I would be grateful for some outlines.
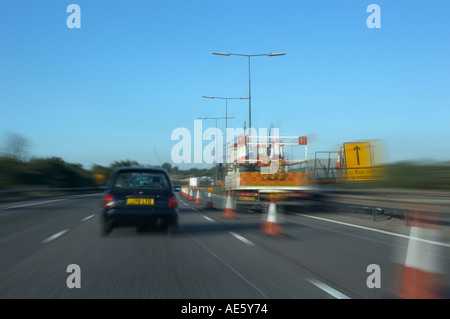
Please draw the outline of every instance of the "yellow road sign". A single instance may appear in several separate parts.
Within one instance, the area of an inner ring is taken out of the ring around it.
[[[347,169],[363,169],[372,168],[371,154],[369,142],[361,142],[359,143],[344,143],[345,158],[346,164]]]
[[[369,169],[347,169],[347,180],[350,181],[368,181],[373,180],[373,172],[371,168],[367,168]]]
[[[346,165],[347,181],[367,181],[374,180],[374,174],[372,165],[370,143],[368,142],[360,142],[356,143],[344,143],[345,159]]]

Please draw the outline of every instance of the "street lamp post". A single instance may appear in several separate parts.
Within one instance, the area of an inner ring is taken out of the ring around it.
[[[216,128],[215,144],[216,144],[215,150],[216,168],[216,183],[217,181],[217,163],[218,159],[217,152],[218,148],[217,147],[217,131],[218,127],[217,124],[217,120],[222,119],[231,119],[235,117],[198,117],[198,119],[203,120],[207,119],[211,119],[215,120]]]
[[[213,52],[214,55],[231,56],[231,55],[238,56],[244,56],[248,58],[248,62],[249,80],[249,93],[248,97],[249,103],[249,133],[252,126],[251,123],[251,70],[250,63],[251,57],[262,56],[279,56],[287,54],[285,53],[279,53],[259,54],[248,55],[246,54],[237,54],[231,53],[217,52]]]
[[[227,127],[228,129],[227,122],[228,117],[227,113],[228,105],[228,100],[233,99],[249,99],[249,97],[224,97],[206,96],[202,96],[203,98],[216,99],[224,99],[226,102],[226,107],[225,122],[226,126],[225,127],[225,136],[227,139]]]

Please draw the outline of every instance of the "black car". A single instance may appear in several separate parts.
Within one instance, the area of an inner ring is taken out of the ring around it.
[[[106,190],[103,196],[102,202],[101,233],[107,235],[116,227],[134,226],[138,228],[153,225],[165,227],[171,233],[178,231],[178,212],[176,199],[172,184],[166,169],[143,167],[122,167],[115,169],[108,181]]]

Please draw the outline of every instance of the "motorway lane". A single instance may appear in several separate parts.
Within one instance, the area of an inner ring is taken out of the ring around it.
[[[84,195],[69,196],[39,200],[10,203],[0,205],[0,268],[3,272],[42,247],[41,243],[59,232],[72,228],[80,223],[82,219],[97,214],[100,201],[100,194]]]
[[[266,214],[238,214],[238,221],[223,218],[220,213],[208,214],[218,222],[223,222],[235,229],[244,238],[253,242],[254,246],[270,255],[273,260],[282,265],[284,271],[291,269],[295,272],[303,271],[309,274],[305,278],[309,283],[318,281],[332,289],[336,289],[346,297],[357,298],[394,298],[392,294],[383,289],[369,289],[366,284],[366,280],[369,275],[366,271],[368,265],[375,263],[380,265],[382,274],[382,287],[387,287],[388,276],[393,252],[392,248],[399,245],[396,240],[379,238],[381,234],[365,230],[357,229],[344,225],[313,219],[303,214],[279,214],[278,219],[286,235],[280,238],[269,236],[259,230],[262,220],[266,219]]]
[[[220,209],[205,209],[205,204],[198,205],[179,195],[180,219],[180,233],[174,237],[158,230],[139,232],[131,228],[114,230],[108,238],[99,237],[99,196],[87,196],[0,211],[0,270],[2,274],[0,281],[0,298],[244,298],[248,299],[281,298],[394,298],[387,289],[390,279],[388,275],[394,249],[406,249],[406,239],[316,219],[303,215],[284,215],[286,236],[278,238],[266,235],[259,228],[263,215],[251,214],[239,215],[235,221],[222,217]],[[382,289],[369,289],[366,285],[366,267],[373,263],[379,264],[382,272]],[[67,274],[66,267],[70,264],[78,264],[81,269],[81,289],[69,289],[66,285]],[[221,208],[225,198],[213,196],[214,207]],[[63,230],[69,231],[48,242],[42,242]],[[448,260],[448,248],[442,258]]]
[[[311,292],[301,273],[286,272],[268,256],[237,239],[229,233],[229,226],[218,223],[213,223],[192,209],[182,209],[180,220],[181,227],[180,234],[174,237],[157,230],[137,233],[134,229],[117,229],[107,238],[100,238],[98,227],[98,217],[73,226],[69,232],[49,243],[43,243],[30,255],[2,270],[3,275],[0,284],[0,297],[5,298],[244,298],[251,298],[300,297],[308,295],[319,299],[323,294],[319,291]],[[73,263],[79,264],[82,274],[82,288],[70,290],[66,286],[66,266]],[[99,200],[85,199],[95,205]]]
[[[276,239],[244,226],[246,221],[252,226],[259,223],[252,214],[239,214],[239,223],[233,226],[240,228],[240,235],[244,238],[248,239],[265,249],[275,258],[284,264],[284,269],[299,267],[311,271],[315,276],[310,282],[320,278],[321,282],[345,292],[350,296],[358,298],[395,298],[398,293],[398,263],[404,263],[409,241],[409,235],[411,228],[401,220],[382,217],[373,222],[371,215],[356,213],[352,210],[347,212],[342,210],[310,211],[307,206],[300,206],[286,214],[278,214],[279,219],[284,220],[283,226],[286,234],[283,238]],[[442,273],[446,274],[446,288],[450,287],[448,272],[450,268],[450,232],[448,226],[441,228],[436,238],[436,233],[431,244],[426,243],[416,255],[421,259],[430,260],[434,263],[439,265]],[[381,273],[381,289],[368,289],[366,282],[369,275],[367,267],[373,264],[379,265]],[[223,207],[226,199],[215,196],[214,207]],[[216,214],[216,219],[220,220],[220,216]],[[230,219],[227,224],[233,223]],[[264,213],[262,217],[267,218]]]

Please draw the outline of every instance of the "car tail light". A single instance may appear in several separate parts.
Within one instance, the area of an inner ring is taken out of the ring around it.
[[[174,195],[170,195],[169,200],[169,208],[172,209],[177,208],[177,203],[176,199]]]
[[[114,205],[114,196],[111,194],[106,194],[103,198],[102,203],[102,207],[110,207]]]

